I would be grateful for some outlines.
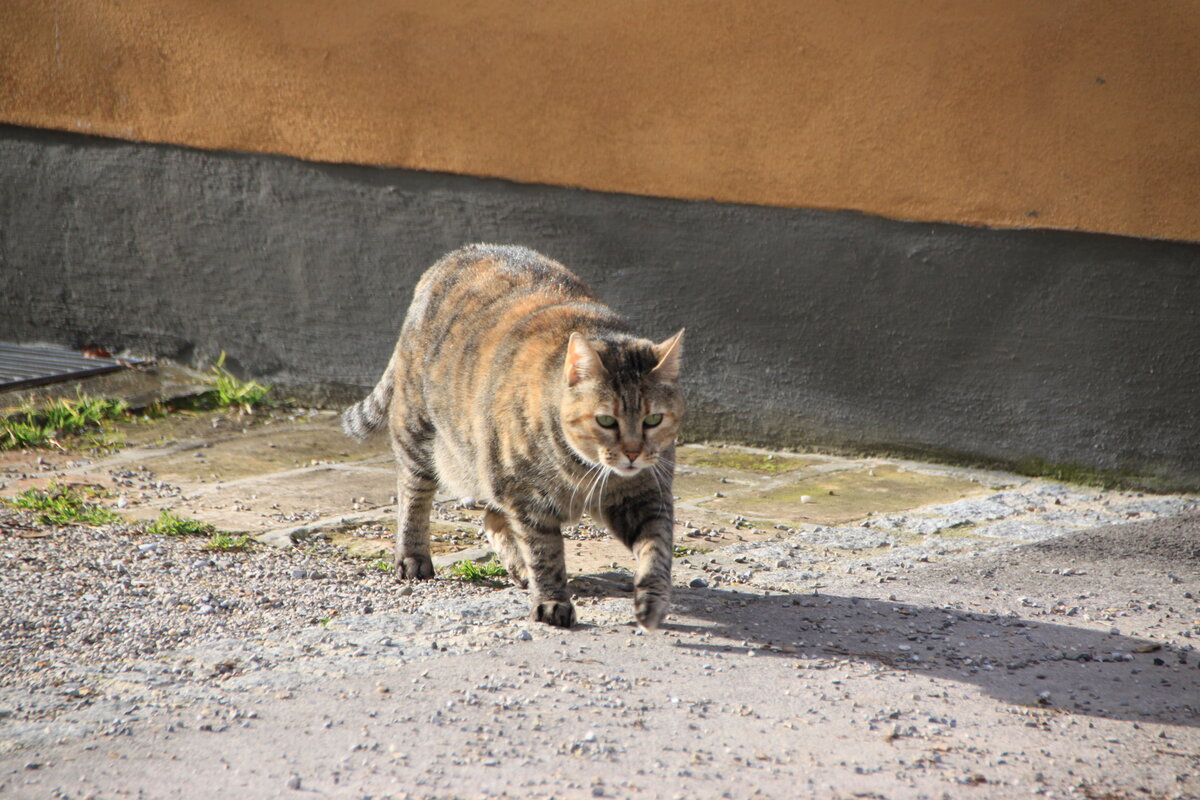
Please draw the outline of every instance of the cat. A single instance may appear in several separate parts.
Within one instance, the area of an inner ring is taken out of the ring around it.
[[[635,557],[634,616],[643,629],[658,628],[669,609],[673,550],[673,503],[674,445],[685,408],[679,384],[683,330],[660,343],[634,336],[628,323],[600,301],[578,277],[555,261],[524,247],[475,244],[447,254],[426,272],[417,285],[390,362],[371,394],[342,414],[344,432],[361,440],[387,426],[398,469],[398,524],[394,558],[398,576],[410,579],[433,578],[428,522],[436,486],[486,502],[483,530],[510,577],[531,592],[531,619],[570,628],[577,620],[567,587],[562,529],[587,511],[630,549]]]

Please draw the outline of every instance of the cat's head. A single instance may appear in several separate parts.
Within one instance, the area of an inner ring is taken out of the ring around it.
[[[624,338],[590,340],[579,333],[572,333],[569,339],[562,377],[564,384],[561,418],[566,439],[580,457],[589,463],[603,465],[618,475],[629,477],[654,466],[674,442],[683,416],[684,404],[679,385],[683,329],[658,345],[649,340]]]

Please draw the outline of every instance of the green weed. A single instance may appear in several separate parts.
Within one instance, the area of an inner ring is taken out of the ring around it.
[[[52,483],[44,490],[30,489],[5,502],[17,508],[38,512],[38,521],[42,524],[60,525],[77,524],[97,526],[123,521],[119,515],[99,505],[89,502],[76,487]]]
[[[66,398],[56,399],[39,408],[29,403],[0,419],[0,449],[9,449],[57,447],[61,449],[60,438],[90,430],[101,430],[104,422],[125,416],[129,410],[126,401],[92,397],[79,392],[74,399]]]
[[[493,559],[489,562],[481,563],[466,560],[455,563],[449,570],[448,574],[452,577],[465,581],[480,584],[495,584],[496,580],[507,576],[507,571],[498,560]]]
[[[372,569],[375,569],[382,572],[393,572],[395,569],[395,565],[390,560],[381,558],[377,560],[370,565]]]
[[[209,381],[213,384],[212,396],[217,407],[228,408],[238,408],[244,413],[251,413],[254,406],[262,403],[271,388],[254,381],[242,381],[230,373],[224,366],[226,355],[223,351],[217,362],[210,370],[211,374]]]
[[[245,535],[237,536],[228,533],[217,531],[212,534],[209,541],[203,547],[202,549],[227,552],[241,552],[246,550],[250,545],[251,540],[249,536]]]
[[[146,525],[144,529],[146,533],[159,535],[174,536],[214,536],[218,533],[212,525],[201,521],[176,515],[164,510],[157,519]]]

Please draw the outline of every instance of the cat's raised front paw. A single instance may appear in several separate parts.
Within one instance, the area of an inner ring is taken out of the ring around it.
[[[397,578],[414,579],[429,579],[434,577],[434,567],[430,556],[426,555],[399,557],[396,563],[396,574]]]
[[[640,627],[649,630],[655,630],[660,626],[669,609],[669,598],[659,595],[647,593],[640,593],[635,597],[634,604],[635,617]]]
[[[558,627],[569,628],[575,624],[576,620],[575,610],[570,601],[547,601],[534,604],[531,616],[533,620],[546,623]]]

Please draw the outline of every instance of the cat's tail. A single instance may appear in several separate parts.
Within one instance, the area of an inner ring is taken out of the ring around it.
[[[386,425],[394,389],[396,363],[399,354],[397,349],[394,353],[380,380],[368,396],[358,403],[346,409],[341,418],[343,431],[348,435],[360,440],[364,440],[383,429]]]

